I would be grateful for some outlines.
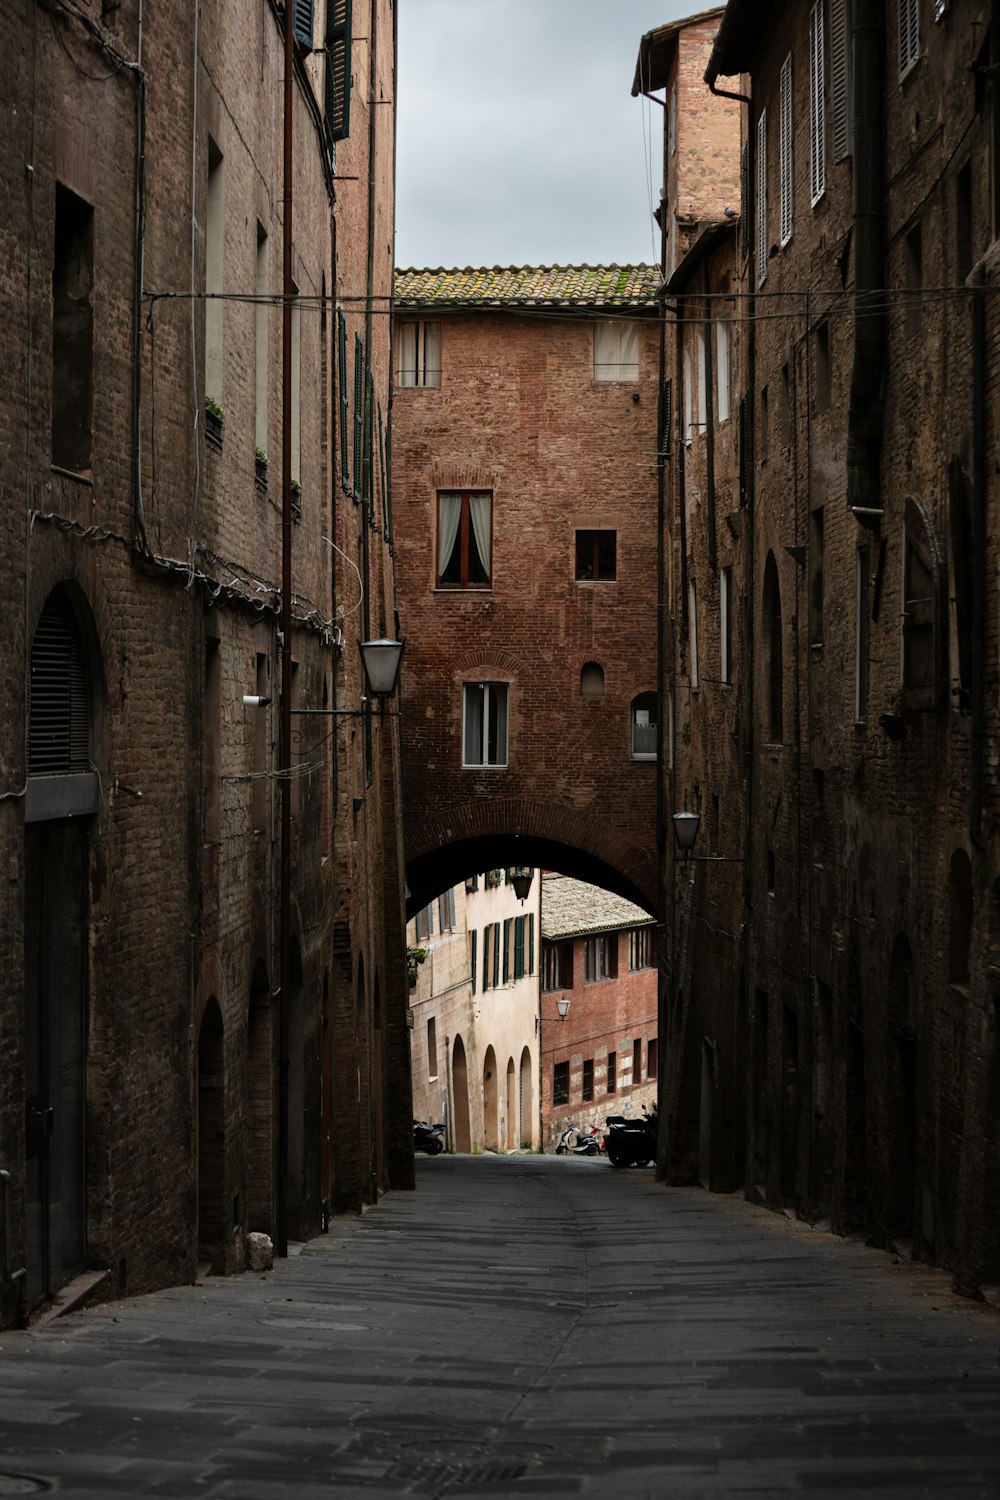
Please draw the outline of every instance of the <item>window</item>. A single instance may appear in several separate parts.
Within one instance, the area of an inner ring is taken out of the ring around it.
[[[454,889],[450,889],[438,897],[439,931],[443,933],[454,929],[456,921],[456,915]]]
[[[658,718],[656,693],[645,693],[637,696],[632,703],[632,759],[647,760],[655,759],[657,751],[657,736]]]
[[[594,379],[601,381],[637,381],[639,376],[637,329],[634,323],[607,320],[594,324]]]
[[[553,1104],[557,1105],[569,1103],[569,1061],[554,1064],[553,1073]]]
[[[840,161],[851,155],[850,122],[850,29],[848,17],[848,0],[830,0],[831,109],[833,154],[836,161]]]
[[[732,660],[732,624],[731,591],[732,568],[726,567],[720,570],[720,582],[719,601],[720,611],[719,628],[720,650],[720,681],[724,684],[729,684],[731,680]]]
[[[613,581],[616,577],[616,551],[617,533],[613,530],[576,530],[576,551],[575,578],[579,581]]]
[[[923,281],[922,258],[922,239],[921,228],[918,223],[907,235],[905,241],[905,282],[907,291],[906,302],[906,329],[909,336],[917,335],[921,332],[922,322],[922,293]]]
[[[364,340],[356,332],[354,348],[353,411],[353,496],[356,501],[360,501],[363,494],[364,464]]]
[[[763,662],[767,695],[768,738],[771,743],[781,743],[783,738],[783,651],[780,588],[774,552],[769,552],[766,560],[763,593]]]
[[[469,933],[470,955],[470,966],[471,988],[473,994],[477,993],[477,982],[478,978],[477,969],[477,946],[478,934],[476,930],[472,929]]]
[[[467,893],[474,893],[478,891],[479,885],[479,874],[474,874],[466,878],[465,887]]]
[[[442,588],[489,588],[491,584],[492,528],[492,494],[488,492],[440,492],[438,496],[438,550],[437,587]]]
[[[416,939],[420,942],[431,937],[433,933],[433,906],[429,904],[416,914],[415,923]]]
[[[513,919],[505,919],[503,923],[502,956],[502,980],[504,984],[509,983],[511,978],[511,964]]]
[[[696,387],[696,425],[703,432],[707,425],[706,349],[705,327],[699,324],[695,329]]]
[[[616,977],[617,973],[617,934],[594,936],[586,939],[584,944],[585,954],[585,978],[588,984]]]
[[[615,1051],[608,1052],[607,1066],[606,1085],[607,1092],[610,1096],[616,1093],[617,1083],[617,1055]]]
[[[809,610],[810,644],[822,645],[824,633],[824,512],[821,506],[811,512],[810,522],[809,575]]]
[[[642,1047],[642,1042],[641,1038],[635,1038],[633,1045],[633,1085],[638,1085],[641,1079]]]
[[[718,319],[715,324],[716,344],[716,384],[717,388],[716,415],[717,420],[720,424],[729,418],[731,402],[731,328],[729,323]]]
[[[658,1048],[658,1040],[655,1038],[649,1040],[647,1044],[647,1079],[651,1080],[657,1078],[658,1066],[658,1060],[657,1056]]]
[[[810,18],[810,133],[811,201],[814,208],[825,191],[825,67],[824,0],[820,0],[811,7]]]
[[[783,247],[790,241],[793,227],[793,130],[792,107],[792,59],[789,53],[782,66],[780,76],[779,165],[780,231],[780,242]]]
[[[583,1060],[582,1079],[582,1102],[592,1102],[594,1095],[593,1079],[594,1069],[594,1063],[592,1058]]]
[[[561,989],[571,989],[573,985],[573,942],[545,943],[542,952],[542,988],[545,993]]]
[[[855,720],[863,720],[867,717],[869,664],[868,659],[869,633],[869,548],[859,547],[856,554],[856,665],[855,688]]]
[[[758,285],[762,285],[766,278],[767,271],[767,132],[766,109],[759,116],[757,130],[756,199],[757,221],[756,249],[757,259],[757,277]]]
[[[508,683],[465,683],[463,694],[463,767],[487,766],[502,768],[507,766]]]
[[[907,507],[904,531],[902,650],[902,677],[904,704],[909,709],[929,709],[935,707],[935,656],[936,622],[934,569],[926,528],[918,510],[911,502]]]
[[[690,580],[688,591],[688,633],[689,655],[689,682],[692,690],[697,690],[699,685],[698,634],[697,603],[697,593],[695,580]]]
[[[647,969],[653,967],[653,927],[644,927],[631,930],[629,937],[629,966],[632,971]]]
[[[898,0],[899,47],[898,52],[899,76],[901,82],[919,59],[920,50],[919,0]]]
[[[818,414],[824,412],[829,408],[831,396],[831,377],[829,331],[829,324],[825,320],[816,327],[814,335],[815,369],[815,407]]]
[[[516,981],[524,977],[526,973],[525,936],[526,918],[522,916],[514,919],[513,979]]]
[[[397,323],[398,359],[398,387],[403,388],[426,387],[439,387],[441,371],[440,352],[440,322],[406,319]]]
[[[74,473],[88,473],[91,466],[93,383],[93,208],[57,183],[55,199],[55,224],[52,278],[52,401],[51,464]]]
[[[224,215],[223,157],[214,141],[209,137],[205,231],[205,394],[221,404],[223,397],[223,301],[220,295],[223,291]]]
[[[341,458],[341,482],[344,492],[350,493],[351,474],[350,470],[348,446],[349,412],[347,345],[346,319],[342,311],[338,311],[337,317],[338,327],[338,394],[339,416],[339,438]]]
[[[267,235],[262,225],[258,221],[256,230],[255,313],[255,447],[266,455],[268,448],[268,353],[268,328],[269,320],[268,289],[268,264]]]
[[[429,1017],[426,1024],[427,1038],[428,1079],[433,1082],[437,1077],[437,1061],[438,1055],[436,1029],[436,1017]]]
[[[500,922],[486,925],[483,931],[483,960],[482,987],[484,991],[500,984],[501,944],[501,933]]]

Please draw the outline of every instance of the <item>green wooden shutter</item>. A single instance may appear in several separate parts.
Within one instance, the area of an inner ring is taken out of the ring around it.
[[[295,39],[301,48],[307,51],[312,51],[314,43],[313,35],[314,15],[313,0],[293,0],[293,28]]]
[[[525,921],[524,917],[519,917],[515,919],[514,940],[514,979],[521,979],[525,974],[525,935],[524,931]]]
[[[353,490],[354,500],[360,501],[362,496],[364,433],[364,354],[363,341],[360,335],[356,333],[354,352],[354,389],[353,393],[354,409]]]
[[[365,418],[363,464],[363,485],[367,506],[369,524],[374,528],[376,523],[373,465],[374,428],[373,411],[375,400],[373,374],[369,372],[365,395]]]
[[[528,966],[527,973],[532,976],[535,972],[535,945],[534,922],[534,913],[528,915]]]
[[[351,0],[332,0],[329,10],[326,40],[326,56],[324,114],[327,133],[331,145],[349,136],[350,116],[352,18]]]
[[[493,924],[493,981],[494,988],[498,986],[500,981],[500,923],[498,922]]]
[[[660,429],[660,457],[666,461],[672,457],[672,380],[666,380],[663,385],[661,394]]]
[[[350,492],[350,472],[348,448],[348,413],[349,403],[347,369],[347,344],[346,321],[343,311],[338,311],[338,371],[339,393],[339,429],[341,453],[341,473],[343,490]]]
[[[470,957],[471,985],[472,993],[476,995],[477,989],[477,943],[478,933],[474,928],[470,933]]]

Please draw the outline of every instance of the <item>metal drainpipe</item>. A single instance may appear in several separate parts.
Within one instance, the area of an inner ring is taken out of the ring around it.
[[[291,562],[292,528],[291,503],[292,370],[291,337],[292,262],[293,110],[294,53],[291,4],[286,0],[284,16],[283,265],[282,344],[282,493],[281,694],[280,765],[281,775],[280,838],[280,922],[279,945],[280,990],[279,1021],[277,1255],[288,1256],[287,1207],[289,1129],[288,1125],[291,884],[291,787],[289,775],[291,763]]]

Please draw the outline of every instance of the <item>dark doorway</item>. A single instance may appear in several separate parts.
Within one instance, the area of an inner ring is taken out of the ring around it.
[[[198,1212],[198,1259],[219,1270],[223,1270],[226,1232],[225,1177],[225,1077],[223,1020],[217,1000],[212,996],[206,1004],[199,1033],[198,1056],[198,1131],[197,1152]]]
[[[468,1084],[468,1074],[466,1053],[461,1037],[456,1037],[453,1049],[452,1074],[454,1135],[454,1150],[460,1153],[470,1153],[472,1149]]]
[[[274,1232],[273,1215],[274,1145],[273,1121],[275,1112],[273,1050],[273,1010],[270,1003],[270,988],[263,962],[258,960],[253,973],[248,1010],[246,1079],[246,1148],[247,1222],[249,1231]]]
[[[87,829],[81,822],[65,820],[26,826],[25,981],[26,1198],[28,1295],[31,1306],[54,1293],[84,1267],[86,1252],[85,1133],[87,938],[88,920]]]

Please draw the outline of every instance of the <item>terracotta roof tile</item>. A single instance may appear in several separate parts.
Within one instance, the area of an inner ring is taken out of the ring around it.
[[[530,306],[596,308],[653,306],[662,281],[659,269],[652,265],[620,266],[597,266],[507,267],[450,269],[396,269],[395,276],[396,307],[454,306],[459,307]]]

